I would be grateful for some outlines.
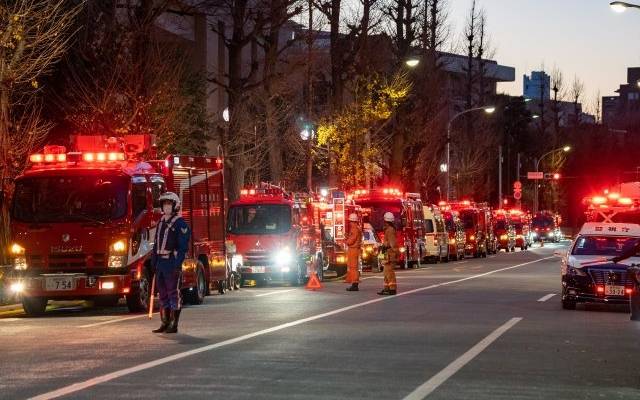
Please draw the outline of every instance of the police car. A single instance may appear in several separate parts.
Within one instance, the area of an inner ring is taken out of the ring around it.
[[[640,254],[625,260],[620,263],[614,263],[612,259],[628,251],[635,246],[640,239],[640,224],[617,223],[590,222],[584,224],[567,253],[563,258],[561,266],[562,284],[562,308],[573,310],[578,302],[589,302],[615,304],[626,304],[629,300],[629,295],[634,291],[632,277],[627,274],[628,265],[640,263]]]

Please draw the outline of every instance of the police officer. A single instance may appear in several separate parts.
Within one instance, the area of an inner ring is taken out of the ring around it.
[[[384,274],[384,289],[377,294],[382,295],[395,295],[397,288],[396,276],[395,271],[395,267],[399,250],[397,245],[396,232],[394,225],[395,218],[392,212],[386,212],[384,215],[384,238],[382,247],[385,251],[385,259],[383,264]]]
[[[190,228],[179,214],[181,203],[179,198],[175,193],[167,192],[159,196],[163,214],[156,228],[156,233],[152,256],[152,264],[156,272],[156,287],[158,288],[160,305],[161,325],[154,333],[177,333],[181,307],[181,296],[180,291],[182,264],[186,256],[190,235]]]
[[[347,249],[347,274],[345,280],[346,283],[351,283],[351,286],[346,289],[348,291],[358,291],[360,274],[359,269],[359,265],[362,243],[362,232],[358,224],[358,215],[352,212],[349,216],[350,227],[349,231],[349,235],[346,241]]]

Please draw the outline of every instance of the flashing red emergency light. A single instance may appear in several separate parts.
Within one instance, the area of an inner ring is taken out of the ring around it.
[[[30,157],[30,162],[35,163],[40,163],[44,161],[44,156],[41,154],[31,154]]]
[[[596,196],[591,199],[592,203],[597,205],[604,204],[607,202],[607,198],[602,196]]]
[[[95,162],[118,161],[123,161],[126,159],[124,153],[114,152],[104,153],[102,152],[98,153],[88,152],[83,154],[83,161],[88,162]]]
[[[619,198],[618,201],[620,204],[625,205],[631,205],[633,204],[633,200],[630,198],[625,197],[623,198]]]
[[[553,175],[553,179],[555,180],[559,180],[561,177],[562,176],[558,173],[554,173]]]
[[[597,292],[600,293],[604,293],[605,289],[603,286],[597,286]]]
[[[608,197],[609,199],[616,200],[620,198],[620,194],[618,193],[609,193],[607,197]]]
[[[67,158],[65,153],[58,154],[52,153],[54,154],[31,154],[29,158],[31,163],[41,163],[45,162],[49,163],[58,162],[66,162]]]

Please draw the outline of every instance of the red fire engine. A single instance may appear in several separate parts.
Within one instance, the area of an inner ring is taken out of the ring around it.
[[[334,277],[345,275],[347,270],[346,238],[348,237],[348,218],[350,214],[355,213],[361,219],[361,211],[359,206],[351,199],[347,198],[345,192],[335,190],[330,192],[326,198],[318,198],[314,204],[319,212],[317,220],[323,234],[322,243],[324,257],[324,275]]]
[[[488,253],[488,249],[489,237],[487,227],[486,215],[482,210],[482,206],[467,200],[466,201],[450,203],[449,205],[452,210],[458,211],[460,220],[463,224],[466,238],[465,243],[465,254],[475,257],[486,257]]]
[[[494,210],[493,214],[494,218],[494,230],[498,245],[498,250],[503,249],[507,252],[514,252],[516,245],[516,230],[511,218],[511,214],[505,210],[501,209],[499,210]]]
[[[88,299],[105,304],[117,304],[120,297],[125,296],[130,311],[142,311],[148,308],[153,273],[150,263],[155,227],[161,215],[159,196],[166,191],[174,191],[181,199],[183,216],[193,232],[183,270],[182,290],[186,301],[200,305],[213,284],[223,289],[229,278],[224,249],[224,205],[222,159],[213,157],[170,156],[160,161],[144,161],[143,154],[154,154],[153,135],[132,135],[121,138],[108,138],[101,136],[78,136],[71,138],[76,151],[68,153],[63,146],[46,146],[43,153],[30,155],[30,168],[17,179],[13,198],[11,232],[13,243],[11,247],[15,273],[10,282],[12,290],[20,293],[25,311],[30,315],[44,313],[48,300],[73,299]]]
[[[264,183],[256,187],[241,190],[241,198],[229,207],[227,230],[227,250],[232,253],[232,265],[240,271],[242,284],[254,283],[263,285],[273,281],[288,282],[295,286],[302,285],[309,275],[309,267],[323,259],[320,243],[320,231],[310,227],[314,224],[307,220],[313,216],[313,210],[308,208],[310,202],[297,199],[291,194],[279,187]]]
[[[394,214],[398,245],[400,246],[400,257],[398,261],[403,268],[414,266],[419,267],[422,259],[426,254],[424,246],[425,236],[423,206],[419,194],[408,193],[404,195],[399,189],[391,188],[364,190],[356,190],[353,196],[355,203],[362,208],[363,218],[370,223],[383,241],[384,215],[388,211]]]
[[[521,210],[517,209],[509,210],[510,217],[515,229],[516,237],[516,247],[518,247],[522,250],[526,250],[532,244],[531,225],[531,216],[525,212]]]

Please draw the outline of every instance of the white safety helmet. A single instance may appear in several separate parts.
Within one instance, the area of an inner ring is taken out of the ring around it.
[[[394,217],[393,213],[389,212],[386,212],[384,215],[384,221],[387,222],[393,222],[395,221],[395,217]]]
[[[348,218],[350,222],[358,222],[358,215],[355,213],[351,213]]]
[[[181,202],[179,197],[175,193],[171,192],[165,192],[160,196],[159,200],[160,204],[161,204],[166,201],[171,201],[173,204],[173,208],[174,212],[176,212],[180,210],[181,206]]]

